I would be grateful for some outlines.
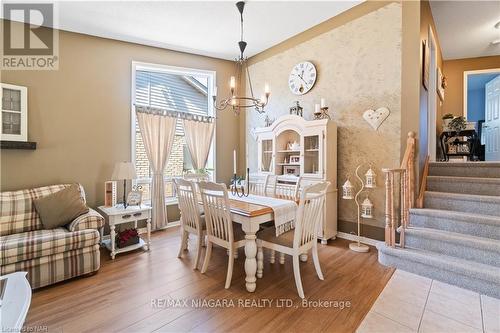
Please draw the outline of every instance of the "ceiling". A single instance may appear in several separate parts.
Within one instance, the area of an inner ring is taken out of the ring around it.
[[[484,89],[485,84],[500,75],[498,72],[494,72],[496,73],[490,73],[476,74],[468,75],[467,89],[470,90]]]
[[[130,1],[124,2],[102,1],[89,1],[67,2],[58,2],[59,29],[108,38],[232,60],[238,55],[237,43],[240,39],[239,14],[234,1]],[[245,28],[244,40],[249,43],[245,55],[250,57],[324,21],[362,2],[358,1],[274,1],[270,2],[260,1],[247,1],[244,12]]]
[[[437,31],[438,38],[440,42],[442,53],[445,60],[497,55],[500,55],[500,43],[492,46],[491,41],[500,39],[500,29],[495,29],[495,24],[500,21],[500,1],[442,1],[436,0],[430,2],[431,8]]]

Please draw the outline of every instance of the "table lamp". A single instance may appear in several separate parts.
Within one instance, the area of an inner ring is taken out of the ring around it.
[[[129,180],[137,178],[135,168],[133,163],[131,162],[119,162],[115,164],[112,176],[112,180],[123,180],[123,203],[124,209],[126,209],[128,205],[127,206],[126,193],[126,181]]]

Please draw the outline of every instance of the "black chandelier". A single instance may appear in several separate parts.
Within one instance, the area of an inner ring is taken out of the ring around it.
[[[215,93],[213,99],[215,109],[222,110],[231,105],[233,111],[238,114],[243,108],[253,108],[260,113],[264,113],[264,107],[267,105],[270,93],[268,83],[265,84],[264,95],[259,99],[254,97],[253,89],[247,63],[247,59],[244,55],[244,51],[247,45],[247,44],[243,39],[243,14],[245,3],[244,1],[238,1],[236,6],[240,14],[241,28],[241,39],[238,43],[240,51],[239,57],[235,59],[237,78],[231,75],[230,84],[231,97],[222,100],[218,102],[216,98],[217,93],[217,89],[215,89]],[[237,82],[241,88],[242,73],[245,72],[248,79],[249,87],[251,96],[239,96],[235,95],[236,87]]]

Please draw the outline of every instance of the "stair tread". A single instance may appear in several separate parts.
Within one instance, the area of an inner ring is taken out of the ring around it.
[[[461,182],[480,183],[499,184],[500,186],[500,178],[488,177],[478,177],[456,176],[445,176],[433,175],[429,175],[427,179],[428,183],[430,181],[444,181],[448,182],[452,181]]]
[[[480,162],[431,162],[430,161],[429,166],[434,167],[472,167],[470,166],[479,167],[500,167],[500,162],[492,162],[482,161]]]
[[[430,208],[410,208],[410,215],[423,215],[432,217],[453,219],[454,220],[471,222],[485,224],[496,225],[500,225],[500,216],[488,215],[456,211],[438,209]],[[411,224],[411,217],[410,219],[410,226]]]
[[[395,256],[419,262],[428,265],[455,272],[461,274],[468,274],[474,277],[480,278],[484,280],[499,284],[499,280],[500,268],[490,265],[476,262],[465,259],[445,255],[440,253],[405,247],[404,249],[388,247],[382,242],[377,245],[378,252],[379,251]]]
[[[439,240],[445,242],[456,242],[464,245],[465,246],[481,249],[486,249],[492,251],[500,252],[500,243],[498,240],[494,239],[476,236],[458,233],[443,230],[427,228],[417,227],[411,227],[406,229],[406,234],[412,234],[412,233],[421,235],[427,238]]]
[[[425,191],[425,196],[429,196],[440,197],[446,199],[450,199],[470,201],[476,201],[487,202],[500,203],[500,196],[484,195],[471,194],[455,193],[446,192],[430,191]]]

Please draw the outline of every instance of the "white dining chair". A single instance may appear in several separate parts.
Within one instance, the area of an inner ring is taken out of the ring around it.
[[[211,182],[207,182],[201,181],[198,185],[199,187],[204,209],[206,225],[207,225],[207,240],[205,257],[201,272],[206,273],[212,252],[213,243],[228,250],[228,266],[225,286],[226,290],[230,287],[232,276],[235,257],[235,253],[237,249],[245,245],[245,235],[241,228],[241,225],[232,222],[229,202],[226,184],[218,184]]]
[[[201,181],[209,181],[210,179],[210,175],[206,173],[185,173],[183,176],[184,179],[190,181],[196,182],[197,183]]]
[[[288,200],[298,201],[302,177],[300,176],[296,178],[295,184],[286,184],[278,183],[277,176],[274,176],[268,180],[268,186],[273,197]],[[270,263],[274,265],[276,255],[274,250],[271,250],[270,255]],[[285,261],[285,254],[280,252],[279,259],[279,263],[284,265]],[[302,261],[307,261],[307,255],[303,255],[301,258]]]
[[[249,177],[249,192],[252,194],[262,196],[267,196],[268,194],[268,183],[269,175],[267,174],[250,174]]]
[[[326,191],[331,182],[321,182],[304,188],[300,196],[300,200],[295,222],[295,229],[276,236],[275,231],[271,228],[265,229],[258,234],[259,241],[258,246],[281,252],[292,256],[293,260],[293,269],[297,290],[300,297],[304,299],[304,294],[300,275],[299,256],[311,249],[316,272],[320,280],[324,279],[321,270],[318,256],[317,243],[317,231],[322,220],[323,216]]]
[[[199,208],[199,202],[197,196],[197,192],[194,183],[180,178],[175,178],[174,182],[176,189],[178,200],[178,204],[181,214],[180,224],[181,230],[181,243],[178,258],[181,258],[184,250],[187,250],[187,246],[189,234],[193,234],[197,236],[197,251],[193,266],[193,269],[197,269],[201,253],[202,246],[206,232],[206,227],[205,218],[203,217]]]

